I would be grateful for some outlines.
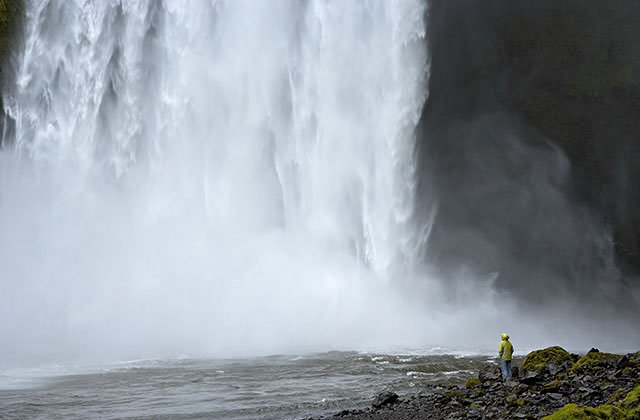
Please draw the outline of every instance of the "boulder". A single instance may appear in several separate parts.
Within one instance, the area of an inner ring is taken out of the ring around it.
[[[472,388],[476,387],[480,385],[480,380],[477,378],[470,378],[466,381],[465,386],[467,388]]]
[[[568,361],[565,361],[560,364],[552,363],[551,363],[547,366],[550,374],[551,375],[555,377],[558,373],[567,372],[572,367],[573,363]]]
[[[576,362],[571,370],[576,373],[581,373],[583,374],[590,373],[602,368],[607,368],[614,367],[622,358],[620,355],[595,351],[597,352],[591,351]]]
[[[626,355],[625,355],[617,361],[616,366],[617,369],[624,369],[625,367],[629,367],[631,364],[631,362],[628,356]]]
[[[542,393],[547,393],[558,392],[562,386],[563,382],[559,380],[554,380],[545,384],[544,385],[541,390]]]
[[[547,366],[543,366],[537,370],[522,370],[521,375],[520,373],[519,381],[524,384],[530,385],[539,384],[547,381],[550,377]]]
[[[558,346],[555,346],[530,352],[525,358],[521,367],[521,369],[529,371],[536,371],[543,367],[556,366],[563,366],[566,362],[570,366],[574,363],[570,353]]]
[[[374,408],[378,409],[384,406],[391,405],[395,404],[395,403],[399,402],[399,396],[393,392],[389,391],[385,391],[377,395],[372,404]]]
[[[492,382],[500,380],[502,376],[501,368],[496,365],[487,365],[481,369],[479,373],[478,378],[482,383],[488,382]]]

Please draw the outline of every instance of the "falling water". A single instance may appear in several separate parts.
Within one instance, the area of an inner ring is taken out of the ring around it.
[[[76,357],[80,354],[146,354],[150,352],[255,353],[387,342],[384,316],[403,316],[401,300],[393,298],[393,283],[415,274],[425,236],[415,217],[415,129],[427,95],[428,63],[424,1],[137,1],[133,0],[79,1],[28,1],[24,40],[17,61],[15,88],[5,98],[7,114],[16,124],[0,156],[0,262],[4,278],[0,282],[0,318],[15,320],[0,326],[0,334],[13,343],[9,358],[36,356]]]

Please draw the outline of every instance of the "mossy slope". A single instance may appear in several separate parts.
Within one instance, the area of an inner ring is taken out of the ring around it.
[[[577,420],[590,419],[625,420],[640,420],[640,385],[639,385],[629,392],[625,399],[620,404],[614,405],[604,405],[597,407],[584,407],[573,404],[566,404],[563,408],[548,416],[543,417],[543,420]]]

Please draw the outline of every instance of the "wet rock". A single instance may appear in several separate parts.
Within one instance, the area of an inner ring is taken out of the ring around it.
[[[546,383],[542,388],[541,392],[543,393],[547,393],[556,392],[560,389],[563,384],[564,383],[559,380],[553,380],[553,381]]]
[[[502,388],[502,384],[498,382],[497,382],[490,385],[488,390],[491,392],[493,392],[497,391]]]
[[[563,398],[563,395],[559,393],[555,393],[553,392],[548,394],[549,397],[555,400],[559,400]]]
[[[626,367],[630,366],[631,363],[629,357],[626,355],[625,355],[617,361],[616,365],[615,365],[617,369],[623,369]]]
[[[544,382],[549,375],[547,367],[543,366],[538,370],[533,371],[527,370],[523,370],[521,375],[519,379],[521,383],[532,385],[533,384],[540,383]]]
[[[531,419],[544,417],[570,404],[586,407],[596,407],[606,404],[623,405],[634,382],[640,375],[640,363],[635,363],[636,353],[624,357],[600,352],[592,352],[588,359],[583,360],[584,369],[574,369],[568,360],[557,364],[551,363],[543,364],[536,371],[521,370],[517,378],[502,380],[499,366],[491,363],[482,368],[476,381],[472,381],[466,386],[425,385],[420,392],[402,399],[392,392],[386,392],[377,396],[372,408],[364,410],[344,410],[333,416],[355,420],[376,419],[403,420],[417,418],[440,420],[447,419],[475,419],[504,418]]]
[[[478,378],[482,383],[489,382],[499,381],[502,377],[502,375],[500,367],[496,365],[486,365],[479,373]]]
[[[511,390],[517,394],[522,394],[528,391],[529,390],[529,386],[527,384],[521,383],[515,387]]]
[[[517,378],[511,377],[513,378],[509,378],[505,379],[503,383],[504,385],[505,386],[509,388],[513,388],[517,386],[519,384],[519,380]]]
[[[380,408],[386,406],[393,405],[399,401],[399,396],[395,393],[390,391],[386,391],[377,395],[372,404],[373,408]]]

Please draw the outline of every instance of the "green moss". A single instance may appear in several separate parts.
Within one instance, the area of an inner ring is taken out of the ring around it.
[[[525,400],[516,396],[512,395],[508,395],[506,398],[506,401],[509,405],[519,407],[524,405],[525,404]]]
[[[610,404],[617,403],[621,401],[625,396],[625,389],[622,388],[617,390],[608,398],[607,402]]]
[[[573,404],[567,404],[561,409],[550,415],[542,418],[548,420],[570,420],[593,419],[630,420],[640,420],[640,384],[630,391],[621,403],[616,405],[605,405],[594,408],[590,407],[584,407]]]
[[[470,378],[466,381],[465,386],[467,388],[473,388],[479,385],[480,383],[479,379],[477,378]]]
[[[544,349],[531,352],[525,357],[522,365],[522,369],[533,371],[539,370],[542,367],[552,363],[560,365],[559,364],[566,362],[572,363],[571,355],[565,350],[558,346],[555,346]]]
[[[640,408],[634,410],[626,412],[625,415],[625,420],[640,420]]]
[[[606,405],[596,408],[586,407],[582,407],[575,404],[567,404],[561,409],[547,416],[543,417],[543,420],[572,420],[595,419],[612,419],[610,420],[618,419],[623,420],[625,417],[624,413],[618,408],[611,405]]]
[[[572,369],[573,372],[585,372],[600,367],[605,366],[609,362],[620,357],[620,355],[613,354],[609,353],[599,352],[592,352],[588,353],[576,362]]]
[[[640,385],[638,385],[631,391],[630,391],[620,405],[623,409],[627,411],[632,410],[638,411],[640,408]]]
[[[464,394],[462,392],[455,390],[447,390],[446,392],[445,390],[445,395],[450,398],[460,398],[464,397]]]
[[[547,383],[543,386],[543,390],[552,391],[552,390],[556,390],[560,387],[562,382],[559,380],[554,380],[548,383]]]

